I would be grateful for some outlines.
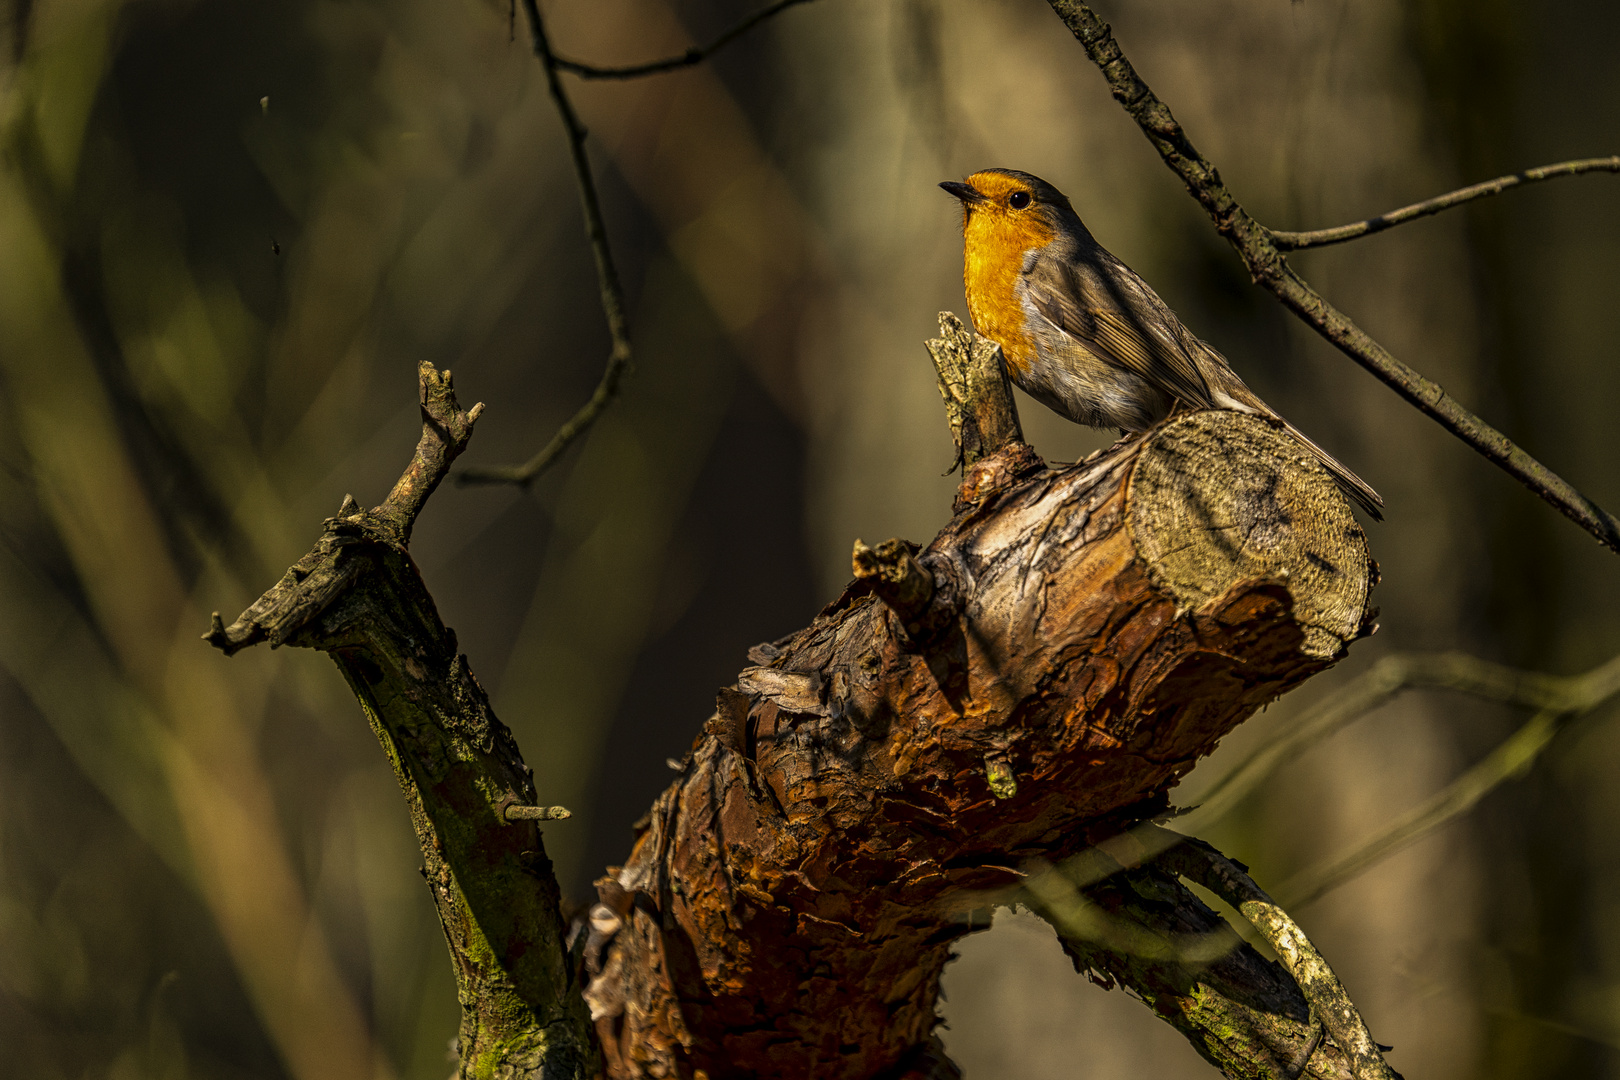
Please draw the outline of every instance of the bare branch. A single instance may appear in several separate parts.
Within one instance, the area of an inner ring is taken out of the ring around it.
[[[1311,1005],[1313,1014],[1326,1028],[1334,1043],[1349,1056],[1351,1067],[1358,1080],[1394,1080],[1398,1076],[1384,1060],[1365,1023],[1332,970],[1295,921],[1237,865],[1204,842],[1188,838],[1161,856],[1161,864],[1211,891],[1238,910],[1262,933]]]
[[[1287,262],[1268,230],[1247,214],[1221,180],[1215,167],[1195,149],[1172,113],[1136,73],[1107,26],[1083,0],[1047,0],[1103,74],[1113,94],[1197,200],[1220,232],[1241,255],[1253,279],[1271,292],[1308,325],[1422,411],[1616,552],[1620,552],[1620,519],[1604,510],[1499,432],[1456,402],[1437,384],[1396,358],[1306,284]]]
[[[1398,850],[1471,810],[1484,796],[1508,779],[1525,773],[1558,732],[1574,715],[1546,711],[1539,713],[1490,754],[1457,779],[1350,852],[1292,876],[1277,890],[1289,906],[1299,906],[1312,902]]]
[[[781,12],[811,0],[776,0],[778,1],[744,18],[728,29],[706,46],[689,48],[681,55],[641,64],[616,67],[597,66],[559,57],[555,58],[555,67],[584,79],[610,79],[623,80],[669,72],[697,65],[752,29]]]
[[[370,542],[404,550],[408,545],[413,525],[426,500],[448,472],[453,461],[465,449],[484,404],[462,411],[455,397],[450,370],[440,372],[425,360],[419,366],[419,399],[424,428],[411,461],[383,503],[367,512],[350,496],[345,496],[336,516],[328,520],[326,531],[314,548],[228,627],[218,612],[212,613],[210,630],[202,639],[229,655],[265,640],[276,648],[305,631],[308,621],[352,585],[363,564],[358,560],[342,557],[344,549]]]
[[[564,124],[579,187],[587,234],[591,242],[597,269],[601,301],[612,343],[604,373],[590,399],[562,426],[542,450],[523,465],[467,468],[458,477],[459,484],[506,483],[526,486],[551,466],[593,423],[618,394],[631,362],[632,353],[623,291],[609,245],[597,190],[585,145],[587,133],[562,85],[558,73],[561,64],[551,49],[536,0],[523,0],[523,7],[531,32],[531,45],[545,72],[548,88]]]
[[[1620,656],[1580,676],[1558,677],[1517,670],[1456,653],[1433,656],[1387,656],[1328,703],[1306,712],[1286,733],[1230,771],[1198,806],[1174,819],[1178,829],[1201,832],[1217,822],[1276,771],[1314,745],[1408,689],[1446,689],[1489,700],[1539,707],[1541,712],[1472,769],[1352,851],[1294,876],[1277,891],[1289,907],[1311,902],[1387,856],[1472,809],[1485,795],[1507,780],[1524,774],[1551,742],[1575,720],[1620,694]],[[1063,873],[1077,888],[1085,888],[1115,872],[1114,863],[1095,854],[1123,846],[1131,854],[1116,856],[1123,866],[1144,863],[1170,848],[1177,835],[1146,821],[1101,844],[1088,854],[1089,862],[1077,858],[1064,864]]]
[[[1290,907],[1314,901],[1389,855],[1464,814],[1505,781],[1524,775],[1550,744],[1578,718],[1620,693],[1620,657],[1585,675],[1567,681],[1568,692],[1560,706],[1544,709],[1463,775],[1350,852],[1296,874],[1280,887],[1278,893]]]
[[[424,363],[419,370],[424,429],[413,459],[382,506],[365,511],[349,496],[308,553],[228,628],[216,612],[206,639],[228,655],[258,642],[316,649],[329,653],[356,696],[399,781],[422,853],[422,866],[448,944],[462,1015],[459,1076],[504,1076],[516,1080],[583,1080],[600,1075],[600,1050],[579,985],[557,885],[537,822],[569,817],[564,808],[538,806],[531,773],[509,730],[495,715],[452,630],[444,625],[405,545],[412,521],[471,435],[478,409],[460,410],[448,375]]]
[[[1299,250],[1336,244],[1386,230],[1392,227],[1527,184],[1596,171],[1620,173],[1620,155],[1608,157],[1574,160],[1529,169],[1466,187],[1362,221],[1332,228],[1301,232],[1270,230],[1272,241],[1280,251]]]
[[[1075,967],[1106,988],[1120,984],[1150,1004],[1157,1016],[1177,1029],[1199,1053],[1233,1080],[1353,1080],[1353,1062],[1336,1044],[1323,1045],[1323,1028],[1294,976],[1240,938],[1231,923],[1201,901],[1158,856],[1185,841],[1182,835],[1141,823],[1126,833],[1108,838],[1052,869],[1034,868],[1020,897],[1032,910],[1052,924]]]
[[[485,408],[481,401],[463,413],[456,403],[451,370],[439,371],[428,361],[419,362],[419,401],[423,424],[423,431],[411,462],[382,504],[373,513],[393,519],[399,531],[399,543],[407,546],[414,522],[428,498],[448,473],[451,465],[470,440],[473,426]]]
[[[1176,819],[1178,827],[1194,833],[1204,832],[1283,766],[1354,721],[1370,713],[1407,689],[1446,689],[1486,699],[1545,708],[1569,708],[1578,702],[1580,679],[1568,679],[1517,670],[1456,652],[1432,656],[1391,655],[1383,658],[1330,699],[1303,713],[1284,733],[1255,752],[1216,783],[1192,810]]]

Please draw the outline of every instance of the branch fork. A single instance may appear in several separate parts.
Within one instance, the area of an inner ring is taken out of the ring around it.
[[[961,430],[976,431],[956,517],[925,551],[898,539],[853,552],[853,584],[806,629],[756,650],[648,816],[628,861],[600,884],[600,919],[570,936],[538,826],[568,811],[539,804],[529,771],[438,614],[405,548],[417,513],[468,441],[479,411],[458,408],[448,374],[422,368],[423,433],[411,463],[382,506],[365,511],[349,496],[309,555],[229,628],[217,617],[207,637],[227,652],[264,639],[326,650],[348,680],[403,787],[464,1002],[460,1074],[587,1080],[603,1061],[614,1080],[647,1074],[788,1073],[860,1080],[878,1074],[954,1077],[933,1032],[938,985],[954,939],[981,926],[961,913],[1025,882],[1011,851],[1061,861],[1087,842],[1075,829],[1117,819],[1127,827],[1164,806],[1163,792],[1231,725],[1338,658],[1363,625],[1372,565],[1349,508],[1326,476],[1289,467],[1292,442],[1264,422],[1232,413],[1184,414],[1083,464],[1049,470],[1004,419],[1013,416],[1002,377],[960,381]],[[1208,1031],[1186,1022],[1194,1043],[1222,1060],[1299,1060],[1312,1035],[1306,1007],[1252,959],[1220,960],[1238,1043],[1211,1051]],[[1093,961],[1133,987],[1153,984],[1118,957]],[[1229,536],[1260,520],[1289,522],[1234,549]],[[996,357],[960,338],[945,354],[983,363]],[[1241,1003],[1259,986],[1285,1017]],[[1331,1052],[1304,1053],[1316,1078]]]
[[[345,495],[337,515],[325,521],[325,531],[312,550],[289,569],[282,579],[227,627],[218,611],[212,614],[210,629],[202,638],[228,656],[264,640],[276,648],[292,640],[346,591],[365,564],[351,557],[356,551],[373,545],[405,552],[415,520],[431,494],[448,474],[452,464],[465,448],[484,409],[483,402],[462,411],[454,393],[452,373],[424,361],[418,367],[419,401],[424,427],[411,461],[381,505],[363,511],[352,495]]]
[[[1398,359],[1308,285],[1288,263],[1281,248],[1348,239],[1377,230],[1372,222],[1325,232],[1332,235],[1273,233],[1249,215],[1225,186],[1215,166],[1198,152],[1167,106],[1140,77],[1106,24],[1084,0],[1047,0],[1106,79],[1113,97],[1120,103],[1242,259],[1253,280],[1272,293],[1307,325],[1425,414],[1614,551],[1620,552],[1620,518],[1600,507],[1501,433],[1450,397],[1442,387]],[[1395,224],[1513,186],[1508,177],[1433,200],[1445,206],[1416,205],[1386,216]],[[1547,177],[1611,168],[1608,158],[1547,167]]]
[[[857,538],[852,553],[852,569],[856,586],[864,586],[881,599],[909,635],[915,636],[924,632],[923,624],[935,595],[935,579],[916,558],[917,545],[898,539],[886,540],[873,549]]]
[[[566,808],[538,806],[529,768],[458,648],[454,633],[443,624],[406,548],[417,515],[469,441],[483,406],[460,409],[449,373],[424,362],[418,370],[423,431],[410,463],[382,504],[366,511],[349,495],[310,552],[229,627],[216,612],[205,640],[229,654],[263,640],[327,651],[347,680],[396,773],[422,850],[424,872],[450,949],[462,1011],[459,1076],[501,1075],[516,1080],[590,1080],[599,1074],[599,1052],[577,981],[578,964],[568,951],[560,897],[537,823],[569,817]]]

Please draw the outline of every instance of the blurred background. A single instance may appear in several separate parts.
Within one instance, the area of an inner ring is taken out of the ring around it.
[[[346,493],[379,502],[415,444],[417,361],[453,367],[463,400],[489,403],[467,461],[525,460],[590,393],[609,347],[561,129],[521,26],[501,0],[0,0],[0,1076],[443,1080],[458,1016],[446,956],[393,776],[335,670],[321,655],[257,648],[228,660],[200,643],[211,609],[233,617],[304,552]],[[788,10],[701,67],[628,83],[569,83],[586,123],[633,320],[636,366],[623,398],[533,490],[443,487],[418,525],[413,551],[429,586],[535,770],[543,799],[575,809],[546,836],[570,898],[627,852],[630,831],[753,644],[801,627],[845,582],[853,539],[930,538],[949,516],[951,445],[923,343],[942,308],[962,312],[958,209],[934,184],[992,165],[1035,171],[1066,191],[1101,241],[1132,265],[1275,406],[1383,491],[1390,520],[1372,529],[1383,630],[1333,670],[1246,724],[1177,793],[1183,800],[1384,653],[1454,648],[1551,673],[1583,672],[1620,651],[1620,562],[1310,334],[1254,286],[1041,0],[821,0]],[[1530,164],[1620,151],[1620,8],[1603,0],[1112,0],[1102,5],[1125,49],[1251,211],[1280,229],[1334,225]],[[1620,1077],[1620,725],[1600,711],[1472,814],[1297,912],[1408,1077]],[[1375,336],[1607,507],[1620,508],[1615,434],[1620,403],[1620,181],[1605,174],[1534,187],[1351,245],[1298,256],[1300,271]],[[1077,977],[1042,923],[1004,912],[948,973],[947,1045],[972,1079],[1214,1075],[1139,1003]],[[1270,884],[1349,847],[1448,781],[1521,722],[1513,710],[1414,693],[1311,751],[1209,836]],[[605,64],[648,60],[709,39],[761,0],[551,0],[542,4],[560,53]],[[1024,401],[1025,432],[1048,458],[1071,461],[1103,442]]]

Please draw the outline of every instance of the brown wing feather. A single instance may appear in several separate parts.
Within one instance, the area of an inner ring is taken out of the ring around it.
[[[1170,395],[1193,407],[1209,407],[1213,400],[1197,365],[1182,345],[1161,328],[1177,325],[1176,315],[1131,271],[1115,259],[1111,276],[1085,263],[1048,258],[1039,260],[1023,275],[1029,297],[1038,312],[1061,330],[1083,343],[1096,357],[1139,375]]]
[[[1029,300],[1043,317],[1085,346],[1087,352],[1106,362],[1139,375],[1164,392],[1195,408],[1226,407],[1247,408],[1278,421],[1320,460],[1344,492],[1376,520],[1382,520],[1382,499],[1372,487],[1274,412],[1246,386],[1220,354],[1196,337],[1144,281],[1100,246],[1090,246],[1071,258],[1041,258],[1023,274]],[[1208,364],[1207,374],[1195,357]]]

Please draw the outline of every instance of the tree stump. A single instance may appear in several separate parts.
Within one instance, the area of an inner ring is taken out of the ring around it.
[[[643,821],[629,861],[601,881],[586,951],[589,1002],[612,1078],[780,1076],[830,1078],[952,1075],[933,1035],[940,976],[954,940],[978,927],[971,913],[1017,887],[1031,861],[1056,861],[1167,807],[1167,791],[1239,721],[1337,659],[1369,627],[1368,593],[1377,576],[1363,535],[1332,480],[1291,437],[1261,419],[1232,412],[1184,413],[1079,464],[1050,470],[1020,441],[968,463],[951,523],[922,551],[897,540],[855,551],[856,580],[801,633],[754,649],[669,787]]]

